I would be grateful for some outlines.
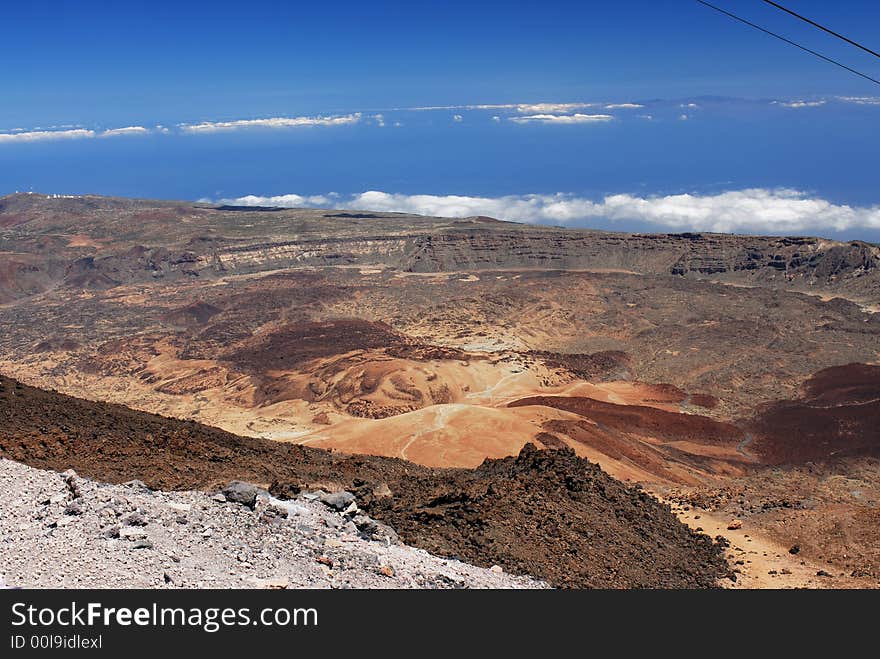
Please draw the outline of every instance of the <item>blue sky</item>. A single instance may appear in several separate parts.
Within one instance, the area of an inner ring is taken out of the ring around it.
[[[365,204],[437,212],[492,209],[513,219],[628,229],[690,228],[760,232],[812,233],[877,240],[880,224],[875,161],[879,146],[880,88],[690,1],[633,2],[332,3],[245,3],[83,2],[5,3],[0,51],[0,194],[20,189],[69,194],[92,193],[191,199],[283,198],[293,203]],[[716,4],[879,78],[880,61],[756,0],[720,1]],[[880,49],[880,4],[789,0],[787,5],[873,48]]]

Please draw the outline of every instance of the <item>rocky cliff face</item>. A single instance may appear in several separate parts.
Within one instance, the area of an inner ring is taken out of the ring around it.
[[[630,271],[634,273],[709,276],[746,276],[751,279],[830,285],[838,281],[877,275],[880,256],[878,248],[859,242],[844,244],[813,238],[775,238],[696,234],[623,234],[561,230],[522,230],[445,231],[431,234],[295,240],[215,247],[201,251],[138,247],[121,254],[99,258],[85,257],[71,264],[64,282],[73,286],[124,282],[170,277],[194,277],[234,271],[240,273],[299,266],[381,265],[413,272],[443,272],[469,270],[570,269]]]
[[[658,274],[711,277],[748,282],[802,283],[807,285],[860,287],[866,291],[877,290],[880,249],[863,242],[842,243],[807,237],[758,237],[712,234],[632,234],[563,230],[536,230],[523,229],[446,232],[417,238],[403,265],[404,269],[419,272],[436,272],[473,269],[559,269],[624,270],[642,274]]]
[[[875,270],[878,265],[878,250],[865,243],[857,242],[846,244],[805,237],[771,238],[754,238],[737,236],[707,237],[697,236],[670,270],[670,274],[682,274],[697,273],[709,275],[744,271],[751,272],[765,269],[792,277],[797,276],[811,278],[818,281],[829,281],[841,275],[861,276]]]
[[[369,236],[354,238],[329,238],[322,240],[311,240],[272,242],[227,247],[216,250],[212,256],[223,270],[247,271],[304,265],[317,266],[350,265],[373,265],[383,263],[400,263],[411,248],[411,238],[395,236]]]

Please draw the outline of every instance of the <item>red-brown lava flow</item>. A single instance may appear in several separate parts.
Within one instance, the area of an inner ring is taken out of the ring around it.
[[[396,332],[388,324],[357,319],[346,319],[323,322],[307,322],[286,325],[264,336],[255,337],[231,353],[221,356],[242,369],[263,372],[270,370],[290,369],[311,360],[356,351],[402,345],[407,343],[406,337]]]
[[[748,425],[755,437],[754,449],[766,464],[798,464],[861,456],[880,457],[880,366],[861,364],[849,364],[820,371],[804,384],[802,397],[796,400],[778,401],[764,406]]]
[[[536,396],[521,399],[510,403],[510,407],[537,405],[552,407],[577,414],[590,419],[606,427],[620,431],[651,436],[661,440],[676,441],[686,440],[702,443],[725,444],[735,443],[741,440],[743,431],[733,424],[717,421],[701,415],[671,412],[652,407],[636,405],[622,405],[601,401],[586,397],[544,396]]]

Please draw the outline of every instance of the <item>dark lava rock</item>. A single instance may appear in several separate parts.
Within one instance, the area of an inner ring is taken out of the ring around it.
[[[356,499],[352,493],[345,491],[339,491],[341,492],[327,493],[322,493],[319,498],[321,502],[337,511],[345,511]]]
[[[258,492],[258,488],[254,485],[244,482],[235,480],[230,482],[222,491],[222,493],[228,502],[237,503],[252,509],[254,509]]]
[[[62,474],[66,485],[71,495],[75,499],[81,497],[81,493],[77,483],[78,477],[74,469],[69,469]]]
[[[83,514],[83,510],[81,505],[78,500],[74,500],[65,507],[64,514],[69,515],[74,515],[78,516]]]
[[[117,524],[104,529],[101,534],[102,537],[108,539],[115,539],[120,537],[120,528]]]
[[[123,485],[137,491],[144,493],[149,493],[153,490],[140,480],[134,479],[123,483]]]
[[[289,482],[282,482],[278,480],[274,480],[269,487],[270,494],[275,497],[281,499],[294,499],[301,492],[301,488],[298,484]]]
[[[362,538],[375,541],[386,542],[389,544],[395,544],[399,543],[399,538],[396,532],[389,526],[373,519],[366,515],[358,514],[353,517],[352,521]]]
[[[371,538],[376,531],[378,527],[377,523],[369,517],[364,515],[356,515],[352,520],[355,525],[361,534],[366,537]]]
[[[528,443],[518,456],[484,462],[475,470],[450,470],[442,476],[414,474],[393,484],[394,497],[376,498],[362,502],[369,515],[391,525],[404,541],[443,556],[453,556],[484,567],[499,565],[507,572],[533,575],[561,588],[710,588],[730,573],[721,548],[705,535],[693,532],[648,493],[614,480],[593,463],[578,457],[571,449],[541,451]]]
[[[260,520],[265,523],[274,524],[281,523],[282,520],[287,518],[289,514],[285,508],[273,505],[268,505],[262,512],[260,516]]]
[[[123,524],[130,526],[143,526],[147,525],[147,518],[143,513],[139,511],[135,511],[126,516],[122,520]]]

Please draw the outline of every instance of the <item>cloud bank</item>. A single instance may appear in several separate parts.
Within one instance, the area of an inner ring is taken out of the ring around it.
[[[106,130],[99,134],[100,137],[110,137],[132,135],[142,135],[149,134],[150,130],[141,126],[130,126]]]
[[[838,97],[838,100],[849,103],[852,103],[860,105],[880,105],[880,97]]]
[[[586,226],[597,221],[648,223],[662,230],[777,234],[823,233],[856,229],[880,229],[880,206],[862,207],[835,204],[798,190],[753,188],[710,195],[686,194],[642,197],[629,194],[614,194],[595,200],[562,193],[484,197],[449,195],[411,195],[372,191],[345,197],[333,194],[310,197],[297,195],[266,197],[252,195],[235,199],[223,199],[220,203],[257,206],[330,207],[385,212],[400,212],[445,217],[484,215],[520,222]]]
[[[585,114],[577,113],[572,115],[538,114],[514,117],[510,117],[510,121],[521,124],[526,123],[557,124],[575,124],[603,122],[612,121],[614,116],[606,114]]]
[[[248,119],[228,121],[212,122],[207,121],[196,124],[182,124],[178,127],[185,133],[210,133],[214,132],[256,128],[286,128],[310,126],[335,126],[359,123],[362,113],[353,113],[353,114],[333,116],[301,117],[279,117],[260,119]]]
[[[575,111],[602,105],[607,109],[621,109],[642,108],[644,105],[633,103],[614,103],[606,104],[587,102],[568,102],[564,103],[550,102],[540,102],[536,103],[473,104],[430,106],[424,106],[404,108],[395,108],[399,110],[415,111],[464,110],[512,110],[521,114],[548,114],[571,113]]]
[[[182,134],[196,134],[256,128],[272,129],[314,126],[335,126],[355,124],[361,121],[361,112],[344,115],[308,117],[282,117],[211,122],[207,121],[196,124],[179,124],[176,129]],[[95,130],[83,128],[15,130],[6,132],[0,132],[0,144],[56,140],[102,138],[137,135],[160,134],[167,134],[171,132],[167,127],[160,125],[150,128],[133,125],[103,130]],[[385,117],[381,114],[376,114],[371,117],[379,127],[385,127]]]
[[[66,139],[79,139],[95,137],[96,133],[92,130],[84,129],[71,129],[67,130],[41,130],[6,133],[0,133],[0,143],[29,142]]]
[[[43,130],[21,131],[6,133],[0,133],[0,143],[33,142],[57,140],[90,139],[98,137],[103,138],[131,135],[150,134],[151,130],[141,126],[128,126],[119,128],[109,129],[99,132],[90,129],[76,128],[57,130]]]
[[[827,101],[823,100],[818,100],[814,101],[792,101],[788,102],[774,101],[774,103],[786,108],[800,109],[804,108],[819,107],[825,105]]]
[[[223,199],[218,203],[241,206],[264,206],[287,207],[293,208],[302,207],[324,207],[335,202],[338,197],[337,193],[329,193],[325,195],[305,195],[291,194],[266,197],[250,195],[233,199]],[[205,199],[201,199],[202,202],[210,203],[211,200]]]
[[[522,114],[548,114],[569,113],[578,110],[586,109],[595,105],[591,103],[537,103],[535,104],[519,104],[515,106],[516,111]]]

